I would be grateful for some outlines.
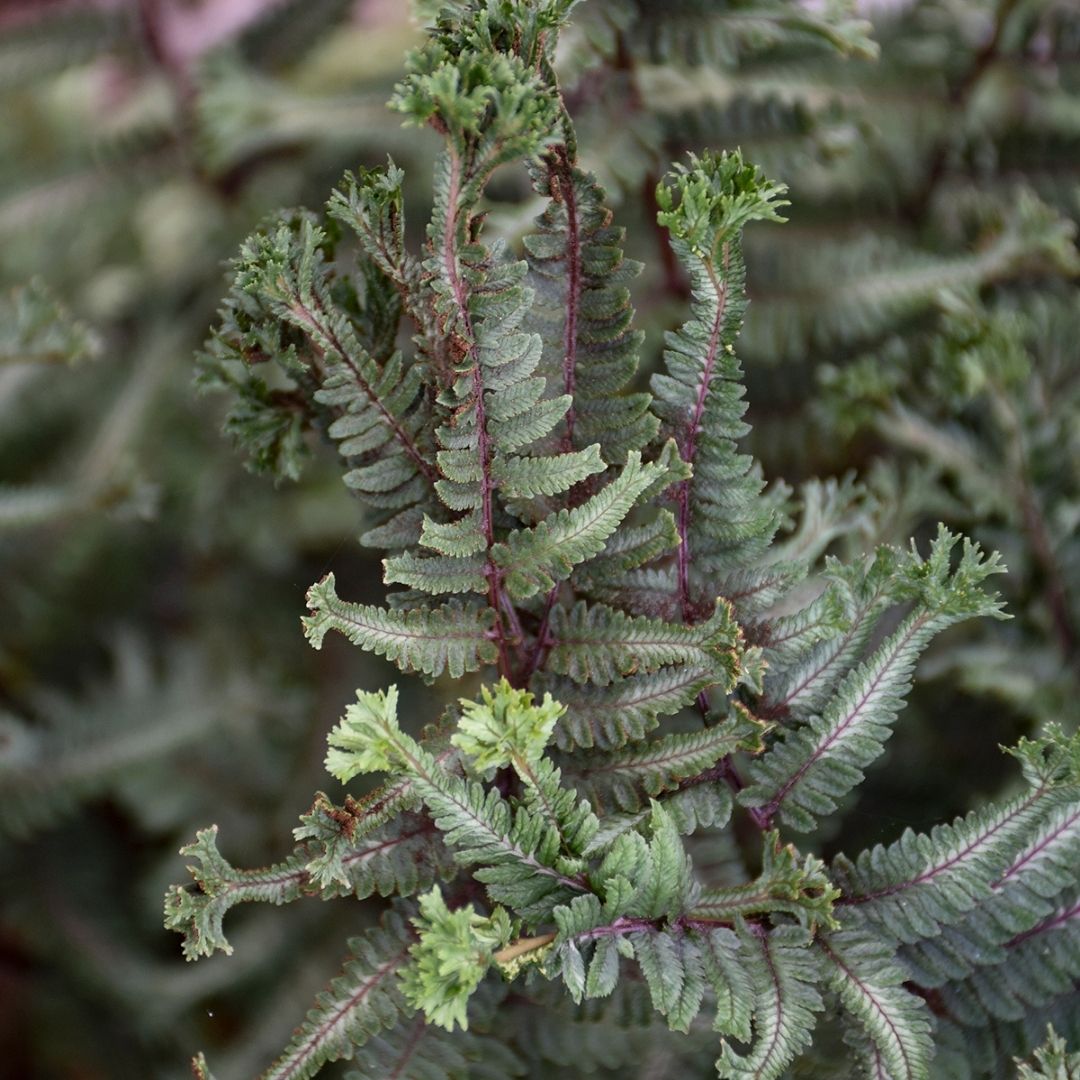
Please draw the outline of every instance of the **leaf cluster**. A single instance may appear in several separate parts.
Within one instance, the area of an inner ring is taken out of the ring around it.
[[[264,871],[235,871],[205,831],[193,847],[195,888],[169,891],[166,923],[185,934],[189,958],[227,947],[220,920],[233,903],[380,893],[398,897],[383,927],[369,931],[269,1075],[311,1076],[329,1059],[390,1060],[415,1009],[447,1034],[435,1056],[471,1053],[473,1011],[507,990],[526,1004],[561,986],[565,1010],[599,1017],[639,988],[644,1011],[693,1041],[709,1022],[718,1076],[776,1080],[803,1061],[822,1026],[839,1028],[866,1075],[928,1079],[937,1047],[1066,1001],[1076,977],[1077,741],[1056,728],[1019,745],[1024,793],[953,823],[848,857],[821,858],[820,830],[852,800],[867,771],[885,754],[927,644],[969,618],[1003,616],[986,580],[1004,570],[1000,559],[941,525],[929,545],[882,546],[848,559],[820,557],[859,520],[863,491],[850,482],[806,485],[797,501],[744,451],[744,385],[736,350],[747,302],[742,232],[754,221],[777,221],[785,189],[736,152],[691,156],[659,182],[656,218],[690,287],[690,317],[666,336],[662,365],[644,390],[634,388],[639,346],[627,284],[636,273],[597,181],[579,162],[575,130],[553,66],[555,40],[573,5],[552,0],[451,4],[409,58],[391,107],[438,136],[433,205],[419,252],[410,249],[403,217],[405,172],[394,164],[348,176],[327,205],[328,225],[306,212],[285,213],[245,242],[205,363],[206,376],[240,392],[228,426],[261,465],[290,476],[307,432],[322,432],[345,461],[344,478],[369,515],[364,544],[383,550],[384,606],[341,599],[333,573],[309,589],[305,634],[320,649],[330,631],[430,683],[480,673],[483,684],[448,707],[439,727],[415,736],[402,721],[398,691],[361,691],[331,735],[327,769],[341,783],[379,773],[381,785],[339,807],[320,795],[288,860]],[[518,253],[487,233],[485,192],[497,168],[522,160],[545,207]],[[745,836],[737,864],[713,875],[694,854],[719,835]],[[851,49],[860,31],[807,17],[799,28]],[[276,393],[251,370],[267,366],[286,387]],[[1045,243],[1064,257],[1063,238],[1047,223]]]

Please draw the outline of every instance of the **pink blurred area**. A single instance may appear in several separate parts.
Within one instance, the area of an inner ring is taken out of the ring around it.
[[[0,0],[0,34],[7,27],[25,24],[59,11],[83,8],[111,11],[129,10],[152,30],[155,47],[170,65],[183,68],[211,48],[231,38],[268,11],[283,4],[287,0]],[[354,0],[352,17],[359,24],[382,24],[399,20],[407,13],[408,5],[404,0]]]

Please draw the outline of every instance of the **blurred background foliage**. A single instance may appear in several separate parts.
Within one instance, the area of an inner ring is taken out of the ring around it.
[[[235,955],[183,966],[177,939],[161,930],[160,895],[183,872],[175,850],[210,820],[220,824],[227,857],[248,866],[282,857],[294,822],[324,778],[323,739],[353,689],[391,682],[387,668],[339,642],[312,652],[298,629],[305,588],[330,568],[358,600],[379,596],[380,567],[354,542],[364,523],[316,437],[300,480],[275,483],[251,474],[220,432],[228,401],[194,392],[194,357],[207,335],[238,242],[279,205],[321,206],[344,169],[395,159],[410,175],[410,227],[418,243],[435,139],[403,128],[383,106],[430,3],[321,0],[108,0],[0,5],[0,875],[0,1038],[6,1075],[49,1078],[181,1077],[192,1049],[206,1048],[222,1080],[254,1075],[268,1063],[319,987],[338,969],[344,936],[374,918],[378,904],[315,905],[235,915]],[[752,303],[744,337],[753,449],[771,479],[854,474],[867,493],[844,547],[925,535],[940,518],[1004,552],[1011,623],[985,622],[946,636],[927,658],[903,727],[837,834],[818,838],[823,851],[850,850],[950,816],[999,791],[1008,771],[996,745],[1080,713],[1080,314],[1075,226],[1080,212],[1080,11],[1071,0],[901,0],[859,8],[778,0],[587,0],[560,52],[560,77],[579,126],[583,162],[607,187],[633,256],[647,263],[634,298],[647,333],[642,377],[656,360],[663,330],[680,320],[687,289],[654,222],[656,179],[688,148],[736,146],[791,188],[790,224],[747,236]],[[495,180],[488,226],[515,244],[541,207],[523,172]],[[535,1034],[536,1076],[571,1059]],[[405,698],[421,717],[435,716],[439,687]]]

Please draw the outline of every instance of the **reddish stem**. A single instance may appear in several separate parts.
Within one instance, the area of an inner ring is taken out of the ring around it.
[[[486,571],[489,605],[495,611],[500,675],[512,681],[513,671],[503,618],[503,612],[509,612],[512,625],[516,626],[519,648],[521,641],[520,627],[511,600],[504,594],[501,572],[492,559],[491,552],[495,542],[493,501],[494,485],[492,474],[492,443],[487,431],[483,381],[480,362],[475,343],[475,336],[468,311],[466,290],[458,272],[457,255],[457,236],[458,202],[461,192],[461,161],[452,145],[448,147],[450,170],[443,238],[443,258],[445,270],[457,308],[463,342],[472,361],[473,393],[477,434],[477,449],[481,465],[481,522],[487,548]]]

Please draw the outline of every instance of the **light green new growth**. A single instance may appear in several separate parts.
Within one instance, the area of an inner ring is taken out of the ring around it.
[[[394,755],[397,745],[393,737],[394,733],[400,734],[397,722],[398,687],[392,685],[387,691],[374,693],[357,692],[357,702],[347,708],[344,718],[328,737],[330,748],[325,763],[328,772],[343,784],[362,773],[388,771],[395,767]]]
[[[423,1011],[430,1022],[448,1030],[468,1028],[467,1009],[468,1000],[488,971],[494,952],[508,944],[512,934],[512,925],[504,909],[496,906],[491,917],[482,917],[470,906],[449,911],[439,889],[434,889],[418,898],[419,914],[412,921],[421,938],[409,949],[414,961],[402,973],[401,979],[404,996],[415,1006]]]
[[[743,228],[752,220],[786,221],[776,211],[789,203],[780,197],[787,191],[787,185],[767,180],[758,167],[743,160],[740,154],[712,154],[707,152],[700,157],[689,154],[689,165],[676,164],[671,184],[661,182],[656,191],[659,223],[669,229],[673,238],[683,242],[708,268],[724,262],[723,245],[738,239]]]
[[[566,710],[546,693],[541,704],[534,705],[532,692],[515,690],[504,678],[493,691],[483,686],[481,702],[461,700],[462,714],[457,730],[450,741],[472,759],[473,766],[479,773],[513,764],[523,773],[522,779],[527,779],[547,747],[557,720]]]

